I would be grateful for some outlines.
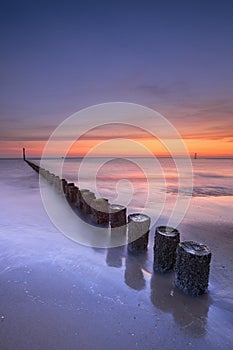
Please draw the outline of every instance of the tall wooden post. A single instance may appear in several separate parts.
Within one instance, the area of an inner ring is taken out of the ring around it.
[[[166,226],[160,226],[156,228],[154,240],[154,270],[159,270],[157,271],[164,272],[169,271],[173,269],[175,265],[176,259],[176,250],[178,245],[180,241],[180,234],[178,230],[174,228]]]
[[[211,256],[211,252],[209,248],[205,245],[196,242],[190,241],[186,241],[179,244],[177,250],[177,257],[175,271],[176,271],[175,282],[176,286],[183,291],[188,294],[196,296],[196,295],[200,295],[206,292],[208,287],[209,275]]]
[[[24,149],[23,147],[23,159],[25,162],[26,158],[25,147]]]
[[[139,213],[136,213],[128,215],[128,251],[132,253],[143,252],[147,250],[147,248],[149,237],[150,224],[151,220],[150,217],[144,214]]]

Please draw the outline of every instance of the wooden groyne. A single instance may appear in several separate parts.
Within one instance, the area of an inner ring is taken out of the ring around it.
[[[134,213],[127,216],[127,208],[121,205],[109,203],[108,199],[104,198],[96,198],[96,195],[88,189],[80,189],[73,183],[69,183],[67,180],[60,177],[26,159],[25,150],[23,148],[23,160],[52,186],[56,192],[64,195],[67,201],[74,211],[85,221],[94,225],[105,227],[110,227],[112,233],[126,235],[128,254],[142,254],[146,252],[148,248],[150,227],[151,221],[150,217],[141,213]],[[187,242],[180,242],[180,234],[178,230],[174,228],[166,226],[160,226],[155,228],[154,249],[154,271],[162,273],[170,271],[175,271],[175,285],[184,292],[194,296],[202,294],[206,292],[208,288],[211,253],[208,247],[196,242],[191,241]]]
[[[106,198],[96,198],[94,193],[87,189],[79,189],[74,183],[70,183],[65,179],[59,177],[47,170],[39,166],[28,160],[24,159],[27,164],[41,176],[55,189],[57,193],[63,194],[70,206],[74,209],[76,213],[80,215],[85,221],[93,223],[93,225],[99,225],[105,227],[110,225],[111,228],[120,227],[126,225],[126,208],[120,205],[116,204],[110,204]],[[25,156],[25,150],[24,153]]]

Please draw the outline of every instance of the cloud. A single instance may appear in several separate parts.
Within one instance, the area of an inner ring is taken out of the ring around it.
[[[161,86],[157,84],[153,84],[151,85],[140,85],[140,86],[136,88],[145,93],[148,94],[155,96],[162,97],[166,97],[170,95],[173,91],[174,90],[170,87]]]
[[[43,125],[39,125],[39,121],[35,124],[26,122],[26,121],[15,120],[12,118],[11,120],[7,119],[2,119],[1,123],[0,138],[1,141],[47,141],[51,133],[55,128],[55,126],[51,124]]]
[[[223,140],[223,139],[228,142],[232,142],[233,140],[233,125],[231,124],[227,125],[229,124],[222,125],[220,124],[213,127],[206,127],[202,126],[197,130],[192,130],[191,132],[187,132],[182,134],[183,139],[198,139],[217,140]]]
[[[132,125],[127,125],[118,123],[114,124],[110,123],[108,125],[104,125],[100,127],[92,129],[83,135],[82,135],[81,139],[84,140],[100,140],[98,139],[104,140],[116,138],[134,139],[138,139],[153,138],[153,136],[146,131]]]

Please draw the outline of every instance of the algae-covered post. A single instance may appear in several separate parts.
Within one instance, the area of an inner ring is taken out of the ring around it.
[[[54,184],[55,176],[55,174],[54,173],[50,173],[49,176],[48,181],[52,186]]]
[[[77,194],[76,206],[77,208],[82,210],[83,209],[83,205],[84,201],[83,197],[86,193],[90,193],[90,190],[86,189],[80,189]]]
[[[123,240],[125,242],[127,230],[127,213],[126,215],[127,208],[124,206],[116,204],[110,204],[109,207],[109,218],[111,230],[112,240],[115,235],[115,239],[119,240],[121,236],[124,237]]]
[[[91,208],[92,220],[97,224],[108,224],[109,222],[109,211],[108,206],[109,208],[108,200],[104,198],[97,198],[99,199],[95,199],[92,201]]]
[[[65,179],[61,179],[62,183],[63,191],[68,202],[74,204],[72,205],[76,204],[78,192],[79,192],[78,186],[77,188],[74,183],[68,183]]]
[[[180,241],[180,234],[178,230],[174,228],[167,226],[160,226],[155,229],[154,246],[154,270],[159,270],[157,271],[164,272],[169,271],[173,269],[175,265],[176,259],[176,251],[178,244]]]
[[[53,185],[54,185],[55,188],[58,192],[60,189],[60,177],[59,176],[55,176]]]
[[[77,195],[79,190],[78,187],[74,186],[68,186],[69,190],[69,199],[70,203],[75,204],[77,199]]]
[[[71,193],[74,186],[75,186],[74,183],[67,183],[66,188],[65,197],[66,195],[67,200],[71,202]]]
[[[128,215],[128,251],[132,253],[142,252],[147,250],[147,247],[149,238],[149,234],[150,224],[151,220],[150,217],[144,214],[136,213]]]
[[[177,258],[175,270],[176,271],[175,282],[176,286],[187,294],[194,295],[192,296],[200,295],[206,292],[208,287],[209,275],[211,256],[211,252],[209,248],[205,245],[196,242],[190,241],[187,241],[179,243],[177,251]]]
[[[95,194],[93,192],[89,191],[86,191],[82,193],[82,207],[83,213],[87,215],[91,214],[91,204],[94,199],[96,199]]]
[[[109,216],[110,224],[111,228],[115,228],[123,226],[125,226],[127,222],[126,213],[126,207],[116,204],[110,204],[109,207]]]

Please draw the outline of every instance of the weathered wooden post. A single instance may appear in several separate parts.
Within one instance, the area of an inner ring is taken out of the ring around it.
[[[128,215],[128,246],[127,244],[128,251],[132,253],[143,252],[147,250],[147,248],[149,237],[149,233],[151,218],[145,214],[135,213],[133,214]]]
[[[62,191],[64,194],[65,196],[67,188],[67,183],[66,179],[62,179],[61,182]]]
[[[74,186],[69,186],[69,201],[73,204],[75,204],[77,199],[77,195],[79,190],[78,187]]]
[[[211,256],[211,252],[209,248],[205,245],[196,242],[190,241],[187,241],[179,243],[177,251],[177,257],[175,270],[176,272],[175,278],[175,282],[176,286],[187,294],[195,296],[200,295],[206,292],[208,288],[209,275]]]
[[[56,190],[59,191],[60,189],[60,180],[59,176],[55,176],[54,179],[54,180],[53,184]]]
[[[50,172],[48,179],[49,184],[53,185],[54,180],[55,176],[55,174],[51,173]]]
[[[55,175],[53,172],[50,176],[50,184],[53,185],[54,185]]]
[[[40,176],[45,177],[45,169],[44,168],[40,168]]]
[[[176,250],[178,245],[180,241],[180,234],[178,230],[174,228],[167,226],[160,226],[155,229],[154,246],[154,270],[159,270],[157,271],[164,272],[173,270],[176,260]]]
[[[109,207],[109,216],[110,226],[111,228],[115,228],[123,226],[125,226],[127,222],[126,211],[126,207],[116,204],[110,204]]]
[[[70,194],[72,190],[73,187],[75,186],[74,183],[67,183],[66,187],[66,191],[65,195],[68,201],[70,201]]]
[[[23,147],[23,159],[25,162],[26,158],[25,147],[24,149]]]
[[[115,241],[115,243],[119,244],[123,243],[125,244],[126,235],[127,231],[127,213],[126,215],[127,208],[124,206],[116,204],[110,204],[109,207],[109,218],[111,230],[112,241],[116,240]]]
[[[86,191],[82,193],[82,207],[83,213],[87,215],[91,214],[91,204],[94,199],[96,199],[95,194],[93,192],[89,191]]]
[[[108,224],[109,222],[109,213],[108,209],[109,203],[108,205],[108,200],[104,198],[97,198],[99,199],[94,199],[91,204],[91,210],[92,220],[97,224]]]
[[[44,175],[43,175],[46,181],[47,180],[48,182],[49,172],[48,170],[47,170],[45,170]]]
[[[76,204],[75,204],[78,209],[82,210],[83,208],[83,204],[84,200],[83,199],[83,195],[86,193],[90,193],[90,190],[86,189],[80,189],[77,194]]]

